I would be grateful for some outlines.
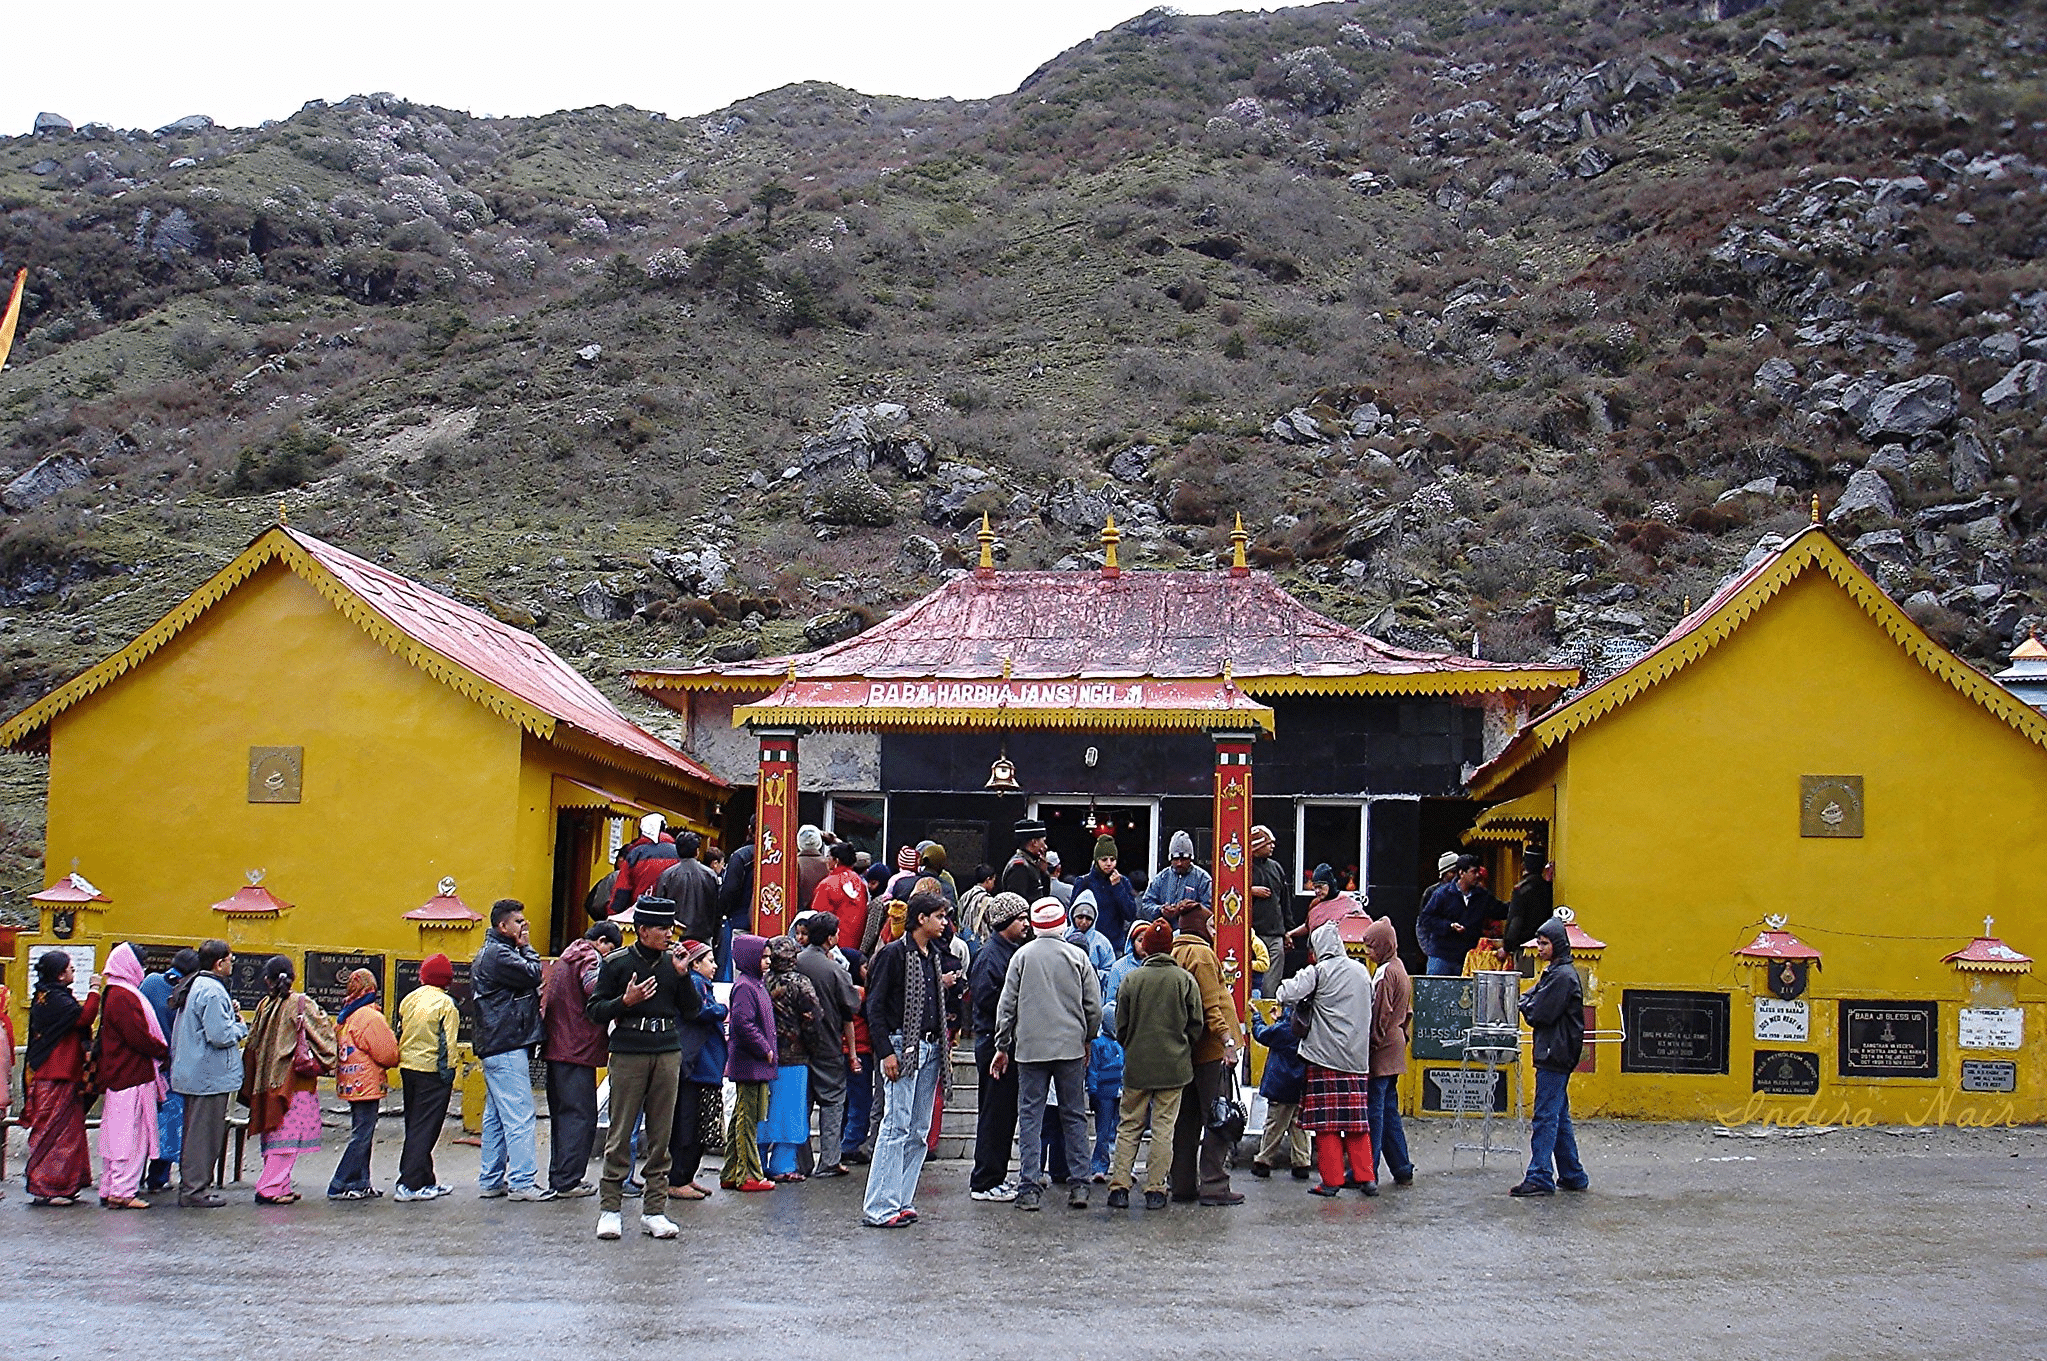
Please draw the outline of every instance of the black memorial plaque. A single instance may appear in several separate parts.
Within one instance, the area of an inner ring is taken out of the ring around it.
[[[1622,1007],[1626,1037],[1622,1047],[1622,1072],[1706,1075],[1729,1073],[1730,998],[1727,993],[1624,990]]]
[[[1784,1095],[1817,1095],[1820,1083],[1820,1057],[1817,1053],[1805,1051],[1759,1050],[1754,1053],[1752,1090],[1757,1093]]]
[[[470,979],[470,964],[466,961],[452,962],[453,980],[447,990],[460,1012],[459,1040],[464,1043],[473,1042],[473,1026],[468,1007],[472,994]],[[395,1023],[399,1006],[407,995],[419,986],[420,959],[399,959],[394,966],[390,1004],[390,1017]]]
[[[1480,1068],[1452,1068],[1424,1067],[1421,1109],[1426,1112],[1457,1113],[1481,1113],[1485,1108],[1490,1084],[1490,1106],[1493,1113],[1505,1113],[1507,1109],[1507,1084],[1505,1071]]]
[[[1473,983],[1469,978],[1442,976],[1418,976],[1413,979],[1413,1024],[1410,1053],[1417,1060],[1460,1060],[1464,1057],[1463,1040],[1473,1018]]]
[[[1842,1077],[1905,1078],[1936,1078],[1939,1070],[1938,1004],[1931,1001],[1840,1001],[1839,1006],[1839,1072]]]
[[[339,1011],[346,996],[348,975],[356,969],[367,969],[377,978],[379,991],[383,990],[385,957],[381,954],[310,951],[305,954],[302,991],[331,1015]]]
[[[1999,1093],[2013,1093],[2016,1087],[2017,1065],[2012,1061],[1963,1059],[1961,1063],[1961,1090],[1968,1092]]]
[[[272,956],[267,953],[244,954],[237,952],[232,957],[229,990],[238,1007],[246,1011],[253,1011],[267,993],[261,977],[262,968]]]
[[[155,944],[140,942],[130,942],[140,958],[145,975],[166,972],[171,966],[173,960],[180,951],[191,947],[175,944]]]

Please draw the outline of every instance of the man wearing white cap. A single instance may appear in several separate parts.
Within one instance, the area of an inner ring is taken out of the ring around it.
[[[1017,1065],[1021,1185],[1015,1204],[1020,1210],[1039,1211],[1043,1194],[1043,1128],[1049,1091],[1056,1091],[1069,1179],[1069,1207],[1088,1206],[1090,1145],[1086,1119],[1085,1081],[1089,1046],[1102,1027],[1102,1001],[1098,975],[1085,953],[1065,939],[1068,923],[1065,908],[1049,894],[1032,904],[1030,919],[1034,938],[1019,949],[1008,966],[997,1011],[996,1053],[989,1070],[998,1080],[1013,1061]]]

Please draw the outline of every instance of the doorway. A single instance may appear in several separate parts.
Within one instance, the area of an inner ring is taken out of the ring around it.
[[[554,882],[548,933],[548,954],[558,956],[570,941],[576,940],[589,925],[587,897],[598,878],[599,853],[606,834],[606,809],[557,809],[554,861]]]
[[[1068,882],[1076,880],[1087,872],[1092,863],[1093,846],[1100,835],[1111,834],[1118,844],[1120,870],[1140,886],[1147,881],[1152,870],[1155,847],[1156,805],[1152,803],[1107,803],[1048,798],[1035,801],[1032,814],[1047,827],[1047,848],[1058,853]]]

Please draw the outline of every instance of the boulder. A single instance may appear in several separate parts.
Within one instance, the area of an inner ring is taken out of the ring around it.
[[[1099,491],[1090,491],[1071,479],[1060,482],[1045,503],[1042,514],[1045,521],[1056,528],[1074,533],[1091,534],[1101,529],[1113,508],[1108,498]]]
[[[1956,493],[1966,496],[1980,491],[1991,479],[1992,467],[1988,456],[1970,423],[1964,422],[1964,427],[1954,435],[1949,447],[1949,470],[1951,485]]]
[[[1928,375],[1882,388],[1871,401],[1861,426],[1861,435],[1870,439],[1887,434],[1917,436],[1937,429],[1953,419],[1958,409],[1959,391],[1953,380],[1943,375]]]
[[[1911,455],[1904,444],[1887,444],[1875,451],[1864,465],[1871,472],[1894,474],[1900,479],[1909,481],[1911,473]]]
[[[1276,419],[1269,428],[1270,433],[1282,442],[1299,445],[1325,443],[1330,438],[1321,428],[1315,417],[1304,407],[1298,407]]]
[[[47,157],[35,161],[29,168],[30,173],[39,177],[45,176],[54,172],[60,168],[60,163]]]
[[[609,622],[627,619],[633,614],[634,608],[630,597],[620,595],[607,588],[600,582],[593,580],[574,596],[577,606],[584,616],[594,622]]]
[[[2027,359],[2016,364],[1997,382],[1980,395],[1986,410],[2001,411],[2036,405],[2043,387],[2047,387],[2047,363],[2037,359]]]
[[[893,500],[888,492],[863,473],[847,471],[837,475],[813,480],[806,486],[805,513],[808,518],[825,524],[871,526],[884,526],[892,522],[895,516]]]
[[[582,365],[593,365],[602,357],[603,349],[600,344],[592,343],[579,348],[574,352],[575,360]]]
[[[1763,362],[1753,377],[1753,388],[1786,403],[1796,402],[1802,391],[1796,366],[1783,357],[1773,357]]]
[[[85,481],[90,473],[84,460],[68,454],[54,454],[39,461],[9,482],[0,492],[0,505],[11,511],[23,511],[69,488]]]
[[[856,635],[864,626],[861,616],[851,610],[841,609],[814,616],[806,622],[803,632],[804,639],[812,648],[821,648]]]
[[[1850,552],[1870,563],[1887,562],[1909,567],[1913,560],[1911,550],[1900,529],[1884,529],[1861,534],[1850,545]]]
[[[36,114],[32,127],[32,136],[53,136],[70,134],[73,130],[73,126],[69,120],[60,114],[45,111]]]
[[[719,643],[710,650],[711,659],[719,663],[730,664],[754,659],[759,656],[760,646],[757,637],[748,636]]]
[[[1151,463],[1158,451],[1154,445],[1138,445],[1122,450],[1112,457],[1108,465],[1108,473],[1119,481],[1130,483],[1143,483],[1149,480]]]
[[[724,588],[730,568],[716,547],[705,544],[696,549],[673,553],[657,550],[649,554],[649,564],[671,580],[678,588],[691,595],[703,595]]]
[[[1596,145],[1588,145],[1582,148],[1572,163],[1572,170],[1577,177],[1586,179],[1595,178],[1612,168],[1614,161],[1612,156]]]
[[[934,540],[921,534],[913,534],[905,537],[897,558],[897,569],[905,575],[912,577],[937,575],[944,569],[944,552]]]
[[[926,490],[922,514],[926,522],[940,526],[962,527],[979,516],[982,506],[1000,492],[999,485],[991,474],[971,465],[956,463],[940,463],[935,470],[936,482]]]
[[[1847,526],[1861,520],[1874,518],[1895,519],[1896,504],[1890,487],[1881,474],[1867,469],[1861,469],[1852,474],[1840,499],[1826,517],[1829,526]]]
[[[180,118],[156,130],[159,135],[171,135],[203,132],[215,126],[214,121],[209,115],[195,114]]]
[[[1935,530],[1979,520],[1985,517],[2002,513],[2003,504],[1995,498],[1985,495],[1968,502],[1933,506],[1917,512],[1911,519],[1915,530]]]

